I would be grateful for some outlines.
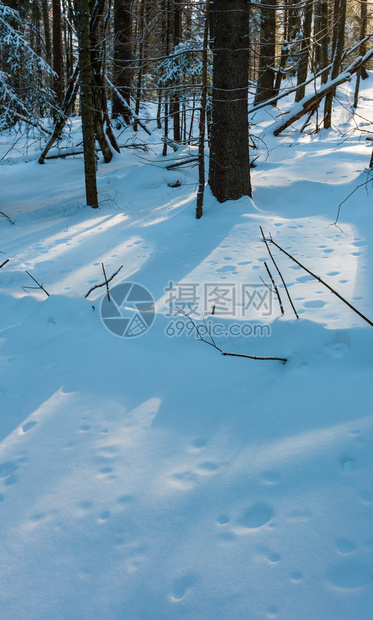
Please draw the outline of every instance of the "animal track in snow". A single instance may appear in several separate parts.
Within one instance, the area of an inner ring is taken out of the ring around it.
[[[239,519],[238,522],[239,525],[246,530],[258,529],[269,523],[273,515],[273,508],[267,504],[263,503],[259,503],[252,506],[245,511]]]
[[[0,465],[0,478],[7,478],[13,474],[18,469],[17,465],[11,462],[5,462],[1,464]]]
[[[327,303],[320,300],[312,300],[304,303],[304,307],[307,308],[318,309],[324,307],[326,304]]]
[[[198,575],[194,573],[189,573],[178,579],[174,582],[170,599],[176,602],[181,601],[192,588],[199,580]]]
[[[359,492],[359,496],[362,501],[367,504],[372,504],[373,502],[373,491],[368,489],[367,490],[363,490]]]
[[[358,562],[345,560],[344,562],[341,562],[329,570],[327,574],[327,581],[332,585],[338,588],[345,589],[352,589],[363,588],[371,582],[372,576],[370,572],[366,566]]]
[[[221,514],[217,519],[217,521],[218,525],[223,526],[228,524],[230,520],[228,515],[225,514]]]
[[[341,467],[343,472],[346,473],[350,473],[354,471],[356,467],[356,462],[353,460],[355,459],[347,458],[343,460],[342,459]]]
[[[337,541],[337,548],[340,553],[345,554],[349,554],[356,550],[356,545],[352,542],[345,539],[341,539]]]
[[[24,425],[22,428],[23,433],[26,433],[32,429],[37,423],[33,421],[30,421],[25,424]]]
[[[196,438],[195,440],[191,442],[192,449],[199,450],[206,446],[207,442],[205,439],[201,438]]]

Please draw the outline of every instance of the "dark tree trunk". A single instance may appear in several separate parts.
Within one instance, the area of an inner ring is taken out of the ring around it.
[[[261,10],[260,46],[259,71],[255,100],[255,104],[271,99],[275,95],[274,91],[275,73],[274,69],[275,61],[276,31],[276,0],[263,0],[263,6]]]
[[[209,183],[213,194],[220,202],[237,199],[244,195],[251,196],[251,189],[249,165],[248,99],[248,66],[249,56],[247,42],[247,34],[249,30],[248,17],[248,0],[230,0],[228,6],[226,0],[214,0],[213,17],[213,88],[210,151]]]
[[[329,55],[328,51],[329,43],[329,36],[328,19],[329,11],[328,0],[321,0],[320,27],[321,36],[320,45],[320,64],[319,69],[323,69],[328,66],[329,62]],[[324,72],[321,77],[321,83],[324,84],[326,83],[328,77],[326,72]]]
[[[207,62],[208,44],[209,18],[210,0],[206,0],[206,9],[203,46],[202,65],[202,90],[200,116],[199,129],[199,147],[198,162],[199,182],[197,195],[196,216],[197,220],[201,218],[203,213],[203,203],[205,184],[205,136],[206,114],[207,90]]]
[[[89,0],[76,0],[77,16],[77,30],[79,49],[80,85],[80,101],[82,122],[84,161],[86,196],[87,205],[97,209],[98,203],[96,172],[95,137],[94,126],[93,99],[92,84],[93,80],[91,64],[90,35],[90,27]]]
[[[305,87],[303,84],[307,78],[311,39],[310,40],[312,25],[313,0],[306,1],[302,31],[302,38],[297,77],[297,84],[299,87],[296,92],[295,101],[298,102],[305,96]]]
[[[367,0],[360,0],[360,40],[364,39],[366,35],[367,25]],[[355,90],[354,97],[354,107],[357,108],[358,104],[358,100],[360,84],[360,80],[362,75],[362,70],[365,68],[361,68],[357,73]],[[360,45],[359,54],[362,56],[364,56],[366,52],[366,42]]]
[[[170,110],[173,120],[173,137],[176,142],[179,142],[181,139],[180,126],[180,98],[177,89],[176,92],[172,94],[170,105]],[[175,48],[181,41],[181,11],[180,0],[173,0],[173,12],[174,26],[173,47]],[[176,83],[176,88],[178,85]]]
[[[132,37],[132,8],[133,0],[114,0],[114,85],[127,103],[130,104],[132,86],[133,70],[131,66],[133,60]],[[113,118],[122,117],[125,123],[129,124],[131,116],[128,110],[114,91],[113,96]]]
[[[63,69],[62,40],[62,30],[61,7],[61,0],[52,0],[53,18],[53,71],[57,74],[54,80],[54,90],[56,94],[56,102],[60,107],[62,103],[64,94]]]
[[[337,19],[337,25],[335,37],[335,43],[332,68],[331,69],[330,76],[331,80],[335,79],[339,73],[341,62],[344,46],[346,15],[346,8],[347,0],[339,0],[338,10],[335,15]],[[328,129],[331,127],[332,113],[332,105],[335,93],[335,89],[329,92],[325,98],[324,117],[324,128]]]

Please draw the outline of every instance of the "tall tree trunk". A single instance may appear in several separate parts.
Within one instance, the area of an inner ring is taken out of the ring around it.
[[[61,106],[63,99],[64,92],[63,69],[62,42],[62,30],[61,7],[61,0],[52,0],[53,18],[53,69],[56,74],[54,81],[54,90],[56,94],[56,103]]]
[[[262,0],[261,14],[260,43],[259,73],[255,98],[255,104],[271,99],[274,95],[274,89],[275,73],[274,69],[275,61],[276,33],[276,0]]]
[[[367,17],[367,0],[360,0],[360,40],[364,39],[366,35]],[[358,104],[358,100],[360,84],[360,80],[362,75],[363,67],[357,71],[354,99],[353,107],[357,108]],[[360,45],[359,54],[362,56],[364,56],[366,52],[366,42]]]
[[[133,0],[114,0],[114,75],[113,77],[114,85],[127,103],[130,105],[131,98],[133,71],[132,67],[133,57],[132,34],[132,10]],[[113,97],[113,118],[117,118],[121,116],[126,124],[130,124],[131,115],[114,90]]]
[[[203,45],[202,64],[202,86],[201,103],[199,129],[199,154],[198,158],[199,182],[197,195],[196,218],[201,219],[203,212],[203,203],[205,184],[205,137],[206,115],[207,89],[207,63],[209,19],[210,0],[206,0],[206,8]]]
[[[42,0],[41,5],[43,21],[44,37],[46,60],[49,66],[52,66],[52,57],[51,36],[49,14],[48,0]]]
[[[90,23],[89,0],[75,0],[77,11],[77,30],[79,49],[80,85],[80,97],[82,124],[84,159],[84,170],[85,176],[86,198],[87,205],[97,209],[98,203],[96,172],[95,137],[94,126],[93,99],[92,84],[93,80],[91,64],[90,35]]]
[[[244,195],[251,196],[251,189],[249,163],[248,100],[248,67],[249,55],[246,37],[249,30],[248,17],[248,0],[230,0],[228,9],[226,0],[215,0],[213,12],[213,87],[209,182],[213,195],[221,202],[237,199]]]
[[[320,63],[319,70],[323,69],[327,67],[329,63],[329,54],[328,50],[329,46],[329,34],[328,21],[329,9],[328,0],[320,0],[321,4],[320,19],[320,34],[321,38],[320,43]],[[326,70],[321,77],[321,83],[325,84],[328,78]]]
[[[176,142],[180,142],[181,138],[180,129],[180,99],[178,89],[172,95],[170,105],[170,110],[173,120],[173,137]],[[173,0],[173,15],[174,23],[173,36],[173,49],[181,42],[181,11],[180,0]],[[176,82],[176,89],[178,85]]]
[[[346,19],[346,10],[347,0],[339,0],[338,11],[336,17],[338,16],[337,27],[335,38],[335,46],[332,67],[330,73],[330,79],[332,80],[336,78],[339,72],[344,46],[345,27]],[[335,93],[335,89],[327,94],[325,98],[324,115],[324,128],[327,129],[331,127],[332,115],[332,105]]]
[[[305,7],[304,17],[302,31],[302,41],[298,67],[297,80],[297,84],[299,87],[296,92],[295,101],[298,102],[305,96],[305,86],[300,86],[305,82],[307,78],[308,66],[310,51],[312,20],[313,4],[313,0],[307,0]]]

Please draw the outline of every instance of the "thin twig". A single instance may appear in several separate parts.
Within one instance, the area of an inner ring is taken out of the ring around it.
[[[16,222],[12,220],[8,215],[1,211],[0,210],[0,215],[2,215],[9,220],[10,223],[14,225],[15,223]]]
[[[122,269],[123,265],[111,276],[111,277],[101,284],[93,286],[87,293],[84,297],[87,298],[90,294],[94,290],[101,287],[105,286],[112,281],[114,277],[118,274],[121,269]]]
[[[262,227],[260,225],[260,229],[262,234],[263,240],[267,248],[268,252],[277,271],[279,275],[284,287],[291,306],[294,312],[297,319],[299,318],[298,314],[295,308],[290,295],[287,287],[283,277],[269,247],[268,243],[264,235]]]
[[[265,267],[270,278],[279,302],[281,313],[284,314],[284,310],[280,294],[277,286],[273,278],[268,266],[266,262],[264,262]]]
[[[108,299],[109,303],[111,301],[110,298],[109,284],[107,278],[105,268],[103,263],[101,263],[104,276],[105,280],[106,287]]]
[[[333,221],[333,225],[337,225],[337,223],[339,219],[341,207],[358,189],[364,186],[367,186],[369,182],[373,180],[372,176],[368,176],[368,178],[362,183],[356,186],[352,192],[340,203],[338,207],[337,216],[334,222]],[[370,171],[368,168],[367,173],[369,175]],[[373,159],[373,153],[372,155],[372,161]]]
[[[221,348],[216,345],[211,336],[208,330],[207,331],[212,341],[210,342],[204,338],[201,334],[197,325],[191,317],[180,309],[175,308],[177,312],[185,316],[192,324],[196,331],[199,340],[209,345],[221,353],[221,355],[226,356],[238,357],[256,360],[280,361],[284,363],[288,361],[286,358],[282,358],[265,356],[252,356],[243,354],[235,353],[224,352]]]
[[[0,269],[6,265],[9,261],[11,259],[7,259],[0,265]]]
[[[43,290],[43,291],[48,297],[50,296],[49,294],[43,286],[43,284],[40,284],[27,270],[26,272],[28,276],[39,286],[35,287],[25,287],[27,286],[22,287],[23,290],[32,289],[36,290],[39,289]]]
[[[336,291],[328,284],[318,276],[312,272],[302,264],[290,254],[276,243],[271,237],[270,242],[272,243],[281,251],[299,266],[305,271],[317,280],[327,288],[342,301],[364,320],[373,327],[373,322],[365,316]]]

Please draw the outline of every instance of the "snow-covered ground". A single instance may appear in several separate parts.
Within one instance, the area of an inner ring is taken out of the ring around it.
[[[373,332],[371,326],[272,246],[300,318],[296,320],[281,286],[285,315],[260,279],[268,280],[263,261],[272,267],[258,227],[327,282],[369,318],[373,319],[372,192],[370,186],[359,188],[342,207],[338,227],[332,225],[339,205],[367,176],[371,145],[359,131],[343,107],[335,113],[340,129],[309,136],[290,128],[277,139],[270,135],[271,111],[262,110],[252,118],[261,156],[252,175],[254,198],[219,205],[207,191],[204,218],[195,220],[196,167],[166,171],[158,133],[138,135],[151,147],[149,152],[126,149],[109,164],[99,164],[100,210],[84,207],[83,158],[52,159],[38,166],[36,144],[25,157],[21,140],[0,166],[1,210],[15,220],[15,226],[0,215],[0,263],[10,260],[0,271],[0,532],[0,617],[6,620],[179,620],[262,620],[370,620],[373,616]],[[124,265],[110,286],[130,281],[147,287],[156,301],[156,318],[149,331],[136,338],[114,336],[100,321],[101,287],[84,297],[91,287],[103,281],[101,262],[109,276]],[[192,301],[209,326],[219,325],[215,343],[226,352],[288,358],[287,363],[222,356],[212,347],[196,340],[195,331],[182,315],[170,316],[169,294]],[[371,131],[373,94],[372,77],[364,83],[358,125]],[[9,150],[14,137],[3,134],[0,141],[0,157]],[[26,270],[51,294],[21,288],[34,285]],[[241,297],[244,286],[251,294],[251,303]],[[73,136],[79,143],[78,124],[74,120]],[[179,150],[177,158],[196,150]]]

